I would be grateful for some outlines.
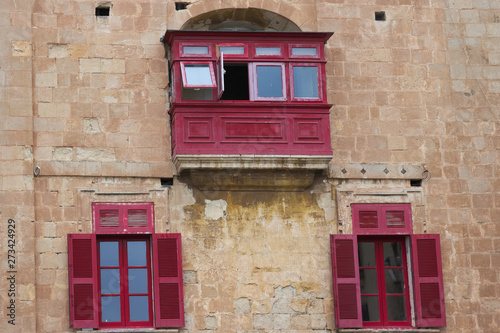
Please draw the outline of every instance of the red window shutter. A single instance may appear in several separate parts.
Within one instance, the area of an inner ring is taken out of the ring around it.
[[[411,204],[353,204],[352,208],[353,230],[355,235],[406,235],[412,233],[411,212]]]
[[[128,204],[123,206],[124,212],[123,214],[125,219],[124,225],[125,227],[125,231],[129,233],[134,233],[138,232],[151,233],[154,231],[153,203],[135,203],[133,204]]]
[[[98,328],[97,272],[96,247],[96,239],[94,234],[68,234],[68,258],[70,306],[70,326],[74,328]]]
[[[435,234],[423,234],[419,235],[412,235],[412,253],[414,274],[416,318],[418,327],[441,327],[446,326],[442,269],[440,244],[439,235]]]
[[[184,322],[183,282],[182,273],[182,261],[181,238],[181,234],[153,234],[153,240],[154,272],[155,306],[155,327],[184,327]]]
[[[341,328],[358,328],[362,327],[361,299],[360,292],[359,270],[357,244],[356,236],[350,235],[331,235],[331,243],[334,293],[335,309],[336,327]]]
[[[125,234],[148,233],[154,233],[154,215],[153,203],[93,203],[93,216],[95,234]]]

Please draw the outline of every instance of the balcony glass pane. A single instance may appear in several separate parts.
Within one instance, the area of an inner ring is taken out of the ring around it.
[[[293,66],[294,93],[296,98],[319,98],[318,83],[318,67],[313,67]]]
[[[282,84],[282,66],[257,66],[257,77],[258,93],[258,97],[278,98],[283,97]]]
[[[279,47],[257,47],[256,50],[256,55],[260,56],[265,55],[281,55],[281,48]]]
[[[245,46],[220,46],[220,52],[224,53],[224,55],[243,55],[245,50],[244,47]]]
[[[210,68],[208,64],[185,64],[185,72],[187,85],[192,86],[209,86],[213,85]]]
[[[317,54],[317,48],[313,47],[293,47],[292,50],[292,55],[297,56],[316,56]]]
[[[208,54],[208,46],[184,46],[183,49],[184,54],[189,55],[189,54],[194,55],[203,55]]]

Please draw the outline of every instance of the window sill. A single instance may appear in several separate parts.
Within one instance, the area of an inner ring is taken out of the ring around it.
[[[396,332],[411,333],[437,333],[441,332],[441,329],[437,328],[428,329],[410,328],[374,328],[364,328],[354,329],[348,328],[350,329],[338,329],[338,333],[392,333]]]
[[[174,328],[176,329],[165,329],[145,328],[113,328],[109,329],[82,329],[76,332],[95,332],[116,333],[178,333],[180,329]]]

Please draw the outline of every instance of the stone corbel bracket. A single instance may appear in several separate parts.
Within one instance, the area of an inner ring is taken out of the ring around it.
[[[188,171],[195,186],[201,190],[219,191],[224,190],[257,191],[261,190],[270,191],[299,191],[303,190],[311,185],[317,172],[324,172],[328,170],[328,166],[331,156],[292,156],[270,155],[177,155],[174,160],[177,175]]]

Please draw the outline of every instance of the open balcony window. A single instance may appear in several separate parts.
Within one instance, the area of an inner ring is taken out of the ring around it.
[[[216,82],[212,63],[194,63],[182,62],[181,64],[183,84],[184,88],[201,88],[216,87]]]
[[[284,68],[284,64],[280,63],[253,63],[252,66],[253,82],[251,96],[253,100],[286,100],[285,77]]]

